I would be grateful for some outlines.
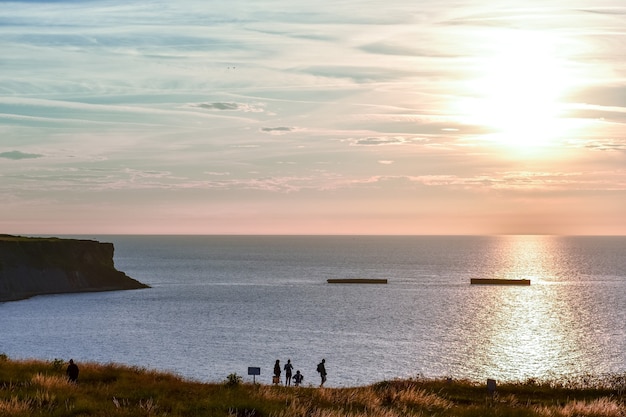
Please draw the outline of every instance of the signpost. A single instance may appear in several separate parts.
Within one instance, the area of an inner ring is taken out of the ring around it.
[[[255,377],[256,375],[260,375],[260,367],[248,367],[248,375],[252,375],[253,377],[253,383],[255,383]]]

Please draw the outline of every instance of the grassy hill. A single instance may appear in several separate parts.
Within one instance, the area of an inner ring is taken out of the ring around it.
[[[484,416],[520,416],[571,417],[585,416],[606,417],[626,416],[626,375],[558,382],[538,382],[530,380],[522,383],[499,384],[493,397],[488,394],[484,384],[460,381],[414,379],[410,380],[386,381],[369,386],[348,388],[289,387],[242,383],[240,377],[234,374],[226,376],[223,383],[204,383],[187,380],[172,374],[113,364],[79,363],[80,373],[77,384],[68,382],[65,376],[66,363],[62,361],[12,360],[0,354],[0,416],[136,416],[305,417]]]

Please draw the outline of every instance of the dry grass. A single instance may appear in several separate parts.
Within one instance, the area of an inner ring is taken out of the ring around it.
[[[36,373],[31,379],[32,384],[46,390],[63,388],[64,389],[71,389],[75,388],[75,384],[70,383],[65,376],[55,375],[47,375],[40,373]]]
[[[15,395],[7,399],[0,399],[0,416],[10,416],[27,414],[31,409],[31,400],[19,400]]]
[[[612,399],[605,397],[586,402],[587,401],[572,401],[562,406],[542,407],[536,409],[537,414],[542,417],[577,417],[581,416],[588,417],[622,417],[626,416],[626,408],[623,402],[618,402]]]
[[[400,417],[442,416],[463,417],[626,417],[626,400],[623,383],[626,379],[622,375],[603,379],[583,378],[577,386],[573,381],[549,382],[531,381],[499,384],[497,395],[493,398],[488,395],[484,384],[468,381],[427,380],[421,379],[383,382],[366,387],[340,388],[289,387],[252,384],[202,383],[189,381],[172,374],[113,364],[82,363],[78,384],[69,383],[65,377],[65,364],[61,361],[12,361],[5,358],[0,360],[0,417],[54,416],[199,416],[232,417]]]

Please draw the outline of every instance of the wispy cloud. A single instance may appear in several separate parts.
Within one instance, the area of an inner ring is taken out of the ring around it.
[[[29,159],[34,159],[43,157],[44,156],[40,154],[28,153],[23,152],[14,150],[14,151],[1,152],[0,154],[0,158],[10,159],[14,160]]]
[[[252,112],[263,112],[264,110],[261,106],[242,103],[224,102],[217,102],[213,103],[202,103],[193,105],[191,106],[209,110],[235,111]]]
[[[291,132],[295,131],[296,129],[292,127],[264,127],[260,128],[261,132],[267,133],[275,135],[282,135]]]
[[[406,144],[412,141],[405,138],[399,137],[367,137],[365,138],[354,139],[352,142],[354,145],[373,146],[397,145]]]
[[[240,108],[239,104],[233,103],[202,103],[195,106],[197,107],[206,109],[217,110],[239,110]]]
[[[165,204],[176,213],[207,212],[206,207],[218,204],[223,213],[239,213],[243,207],[265,207],[268,213],[287,209],[314,218],[317,206],[359,210],[370,220],[388,215],[381,201],[390,201],[409,210],[460,213],[464,207],[479,207],[486,196],[510,207],[509,196],[542,194],[543,199],[566,194],[575,202],[561,207],[584,206],[591,190],[601,190],[614,207],[623,206],[624,165],[626,161],[626,72],[620,40],[624,35],[624,5],[618,0],[608,0],[592,5],[562,0],[531,6],[526,2],[411,2],[390,0],[383,13],[377,2],[319,4],[300,0],[281,2],[235,0],[210,4],[197,0],[139,2],[108,1],[2,1],[0,40],[2,75],[0,81],[1,193],[12,205],[0,206],[0,217],[17,231],[31,222],[24,209],[44,200],[52,210],[38,212],[39,224],[58,222],[77,208],[103,202],[117,217],[109,220],[123,222],[128,207],[159,207]],[[532,135],[544,129],[531,119],[529,108],[544,108],[543,95],[523,102],[510,93],[486,92],[490,85],[524,85],[523,72],[503,83],[495,69],[505,53],[526,57],[518,65],[528,73],[545,66],[522,41],[531,38],[556,47],[550,57],[571,81],[554,99],[559,112],[557,124],[569,127],[534,153],[523,151],[523,137],[515,148],[493,138],[502,134],[502,120],[516,116],[517,126]],[[470,117],[491,93],[504,101],[485,109],[482,119]],[[498,214],[485,202],[480,211],[487,221]],[[520,39],[519,44],[498,49],[503,39]],[[476,84],[487,73],[496,78]],[[87,219],[82,226],[87,230],[94,222]]]

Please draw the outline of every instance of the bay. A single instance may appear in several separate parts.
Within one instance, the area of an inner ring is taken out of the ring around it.
[[[107,363],[112,362],[173,372],[194,380],[218,382],[232,372],[247,377],[248,366],[262,367],[258,382],[270,383],[274,362],[290,360],[305,375],[305,385],[319,385],[316,364],[324,357],[329,375],[327,386],[356,386],[393,378],[424,377],[513,380],[572,377],[589,374],[626,373],[626,237],[492,236],[79,236],[114,243],[116,267],[153,288],[144,290],[47,296],[1,304],[0,351],[13,358],[70,359]],[[469,285],[472,278],[531,278],[530,287]],[[327,285],[328,278],[387,278],[388,285]]]

